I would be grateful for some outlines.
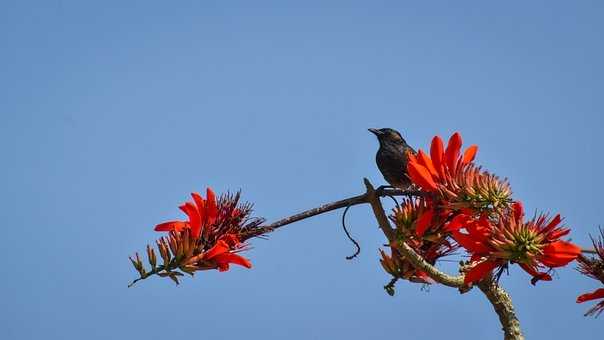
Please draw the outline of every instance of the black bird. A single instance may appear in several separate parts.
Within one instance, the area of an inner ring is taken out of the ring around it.
[[[378,167],[384,178],[391,186],[402,189],[406,189],[410,186],[411,182],[407,174],[408,153],[416,154],[415,150],[407,144],[405,140],[398,131],[388,128],[377,129],[371,128],[368,130],[376,135],[380,144],[380,147],[376,155],[376,162]]]

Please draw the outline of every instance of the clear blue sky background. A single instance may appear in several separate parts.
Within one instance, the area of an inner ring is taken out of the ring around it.
[[[366,128],[391,126],[402,131],[412,145],[425,148],[434,134],[447,136],[458,129],[466,142],[480,144],[478,162],[501,176],[510,177],[516,198],[523,200],[529,211],[544,210],[563,213],[576,241],[587,246],[589,234],[604,222],[602,168],[604,16],[602,1],[520,1],[487,5],[482,2],[449,2],[414,5],[396,1],[336,2],[193,1],[159,2],[3,1],[0,7],[0,121],[2,258],[0,324],[2,339],[245,339],[350,339],[394,338],[501,339],[497,318],[483,296],[474,291],[462,296],[450,289],[435,286],[425,293],[418,285],[398,284],[396,297],[389,297],[381,288],[389,279],[378,264],[378,248],[384,240],[365,206],[353,208],[348,223],[364,249],[356,261],[343,259],[354,250],[339,227],[340,211],[294,224],[272,235],[269,241],[255,240],[249,255],[255,266],[252,271],[236,267],[227,273],[206,272],[175,287],[169,280],[151,279],[129,290],[125,285],[136,276],[126,258],[159,236],[151,230],[156,223],[182,217],[177,207],[190,193],[210,185],[218,191],[243,189],[244,198],[254,203],[257,214],[271,220],[363,191],[362,177],[382,182],[373,160],[378,144]],[[515,269],[501,281],[512,295],[528,339],[601,339],[604,321],[581,316],[588,306],[574,304],[577,294],[596,288],[596,284],[569,268],[558,271],[555,281],[532,287],[526,274]]]

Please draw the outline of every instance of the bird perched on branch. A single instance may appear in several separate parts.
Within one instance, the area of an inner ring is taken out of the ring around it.
[[[378,129],[370,128],[368,130],[376,135],[380,144],[380,147],[376,155],[376,162],[378,167],[384,178],[391,186],[402,189],[406,189],[410,186],[411,182],[407,174],[408,153],[416,154],[415,150],[407,144],[405,140],[399,132],[393,129],[387,128]]]

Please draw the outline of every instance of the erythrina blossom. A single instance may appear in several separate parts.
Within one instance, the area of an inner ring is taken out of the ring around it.
[[[236,264],[248,268],[252,267],[251,262],[238,253],[247,249],[246,240],[266,233],[271,231],[260,226],[264,219],[249,217],[252,205],[239,203],[239,193],[233,195],[229,194],[221,196],[218,200],[212,190],[208,187],[205,199],[198,193],[191,193],[192,201],[185,203],[179,207],[188,217],[186,221],[175,220],[162,223],[155,227],[156,231],[168,232],[167,236],[159,239],[156,243],[160,254],[164,262],[162,266],[157,266],[157,257],[153,248],[147,246],[147,253],[152,269],[149,273],[145,270],[138,254],[131,261],[140,275],[139,281],[153,274],[170,278],[178,284],[178,276],[183,275],[178,270],[192,275],[197,271],[212,269],[217,269],[222,272],[228,270],[231,264]]]
[[[186,228],[190,228],[191,237],[198,238],[200,235],[202,230],[208,228],[215,223],[218,213],[218,209],[215,194],[211,188],[207,188],[207,199],[204,199],[199,193],[191,193],[194,202],[187,202],[179,207],[188,217],[188,221],[171,221],[158,224],[155,228],[156,231],[181,231]]]
[[[597,239],[592,237],[592,241],[595,251],[595,255],[592,257],[588,257],[581,255],[577,260],[579,264],[578,268],[579,272],[589,277],[599,281],[604,285],[604,229],[600,229],[600,237]],[[580,303],[599,299],[603,299],[586,312],[585,316],[593,315],[597,316],[604,312],[604,287],[589,293],[583,294],[578,297],[576,302]]]
[[[576,259],[581,253],[581,249],[573,243],[559,239],[570,232],[569,228],[559,227],[561,221],[560,214],[551,219],[544,215],[525,222],[522,203],[516,202],[497,221],[493,221],[485,214],[476,219],[470,216],[462,214],[456,216],[445,228],[451,232],[454,239],[471,254],[471,261],[474,265],[465,275],[466,284],[479,281],[485,277],[496,268],[504,269],[510,263],[517,263],[528,273],[533,276],[532,283],[541,280],[551,281],[551,276],[545,272],[539,272],[543,268],[554,268],[564,266]]]
[[[251,262],[247,259],[231,251],[232,249],[236,249],[239,247],[240,243],[237,237],[231,234],[227,234],[217,241],[215,245],[204,253],[199,259],[205,263],[211,263],[215,264],[219,271],[228,271],[230,262],[231,263],[240,265],[250,269],[252,266]],[[193,263],[196,261],[188,261]]]
[[[466,150],[463,156],[461,154],[462,139],[460,133],[456,132],[450,138],[446,149],[444,149],[443,142],[439,136],[435,136],[432,141],[430,152],[430,156],[426,155],[422,150],[419,150],[416,156],[411,155],[408,165],[408,172],[413,182],[420,186],[424,190],[430,192],[435,192],[439,190],[439,184],[445,183],[453,177],[466,165],[473,161],[478,149],[477,145],[473,145]]]
[[[434,206],[441,209],[441,214],[454,210],[463,208],[500,210],[508,206],[511,201],[511,190],[508,183],[474,165],[473,162],[479,146],[473,145],[461,153],[462,140],[461,135],[457,132],[450,137],[447,147],[444,148],[443,141],[439,136],[435,136],[432,141],[429,156],[420,149],[416,155],[410,155],[407,170],[412,182],[425,191],[433,194]]]
[[[155,227],[155,231],[171,231],[180,232],[188,227],[191,238],[198,239],[203,235],[206,238],[211,235],[215,235],[219,228],[215,225],[219,214],[219,208],[217,203],[215,194],[211,188],[207,188],[207,197],[205,200],[199,193],[192,193],[193,202],[187,202],[179,207],[188,217],[188,221],[172,221],[161,223]],[[212,248],[208,250],[200,258],[207,262],[213,262],[220,271],[225,271],[229,269],[229,263],[239,264],[248,268],[252,268],[250,261],[230,251],[241,248],[238,235],[229,233],[219,236]],[[225,209],[221,205],[220,210],[228,210],[229,219],[237,218],[240,213],[238,209]],[[192,262],[188,260],[188,265]]]
[[[433,282],[426,273],[415,268],[412,263],[403,256],[399,250],[399,242],[404,242],[412,248],[415,252],[419,254],[430,264],[435,264],[438,259],[451,254],[457,249],[457,245],[453,244],[448,240],[447,235],[442,229],[432,227],[432,218],[429,206],[429,202],[421,198],[411,199],[404,199],[401,205],[394,209],[393,214],[389,217],[394,223],[396,227],[396,239],[390,241],[391,256],[382,250],[380,250],[381,257],[380,261],[385,271],[391,275],[396,279],[404,279],[412,282],[429,284]],[[394,288],[390,285],[385,287],[390,294],[393,294]]]
[[[603,312],[604,310],[604,288],[600,288],[590,293],[583,294],[576,298],[577,303],[582,303],[588,301],[599,299],[603,299],[603,300],[598,303],[593,307],[585,313],[585,316],[593,315],[597,316]]]

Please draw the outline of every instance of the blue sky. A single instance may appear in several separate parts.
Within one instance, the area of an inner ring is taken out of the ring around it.
[[[483,296],[474,292],[461,296],[451,289],[434,286],[426,292],[416,285],[399,283],[395,297],[389,297],[381,288],[389,280],[378,264],[378,249],[384,240],[365,205],[350,210],[349,225],[363,249],[354,262],[343,259],[354,250],[339,227],[340,211],[297,223],[271,235],[270,240],[255,240],[248,256],[256,266],[251,270],[236,268],[227,273],[206,272],[175,287],[169,280],[149,279],[132,289],[125,286],[136,276],[126,258],[159,236],[151,230],[156,223],[181,217],[177,207],[193,191],[202,191],[209,185],[219,192],[242,189],[243,198],[255,204],[256,213],[271,221],[320,204],[363,192],[362,177],[382,182],[373,160],[377,144],[367,127],[392,127],[400,130],[414,147],[426,148],[432,136],[461,132],[467,145],[479,144],[478,163],[501,176],[510,178],[515,198],[523,200],[528,211],[560,212],[573,229],[572,240],[587,246],[588,234],[604,223],[602,168],[604,49],[602,44],[604,7],[600,1],[563,2],[541,1],[488,4],[481,2],[433,2],[420,5],[393,1],[292,3],[255,1],[152,2],[4,1],[0,7],[0,137],[3,238],[0,255],[5,264],[0,287],[4,293],[0,310],[0,328],[5,339],[130,339],[145,338],[270,339],[467,338],[500,339],[498,320]],[[588,306],[573,303],[578,294],[596,288],[596,282],[580,277],[571,267],[559,271],[554,281],[532,287],[526,274],[515,269],[501,281],[512,295],[527,339],[599,338],[604,329],[602,320],[582,317]]]

